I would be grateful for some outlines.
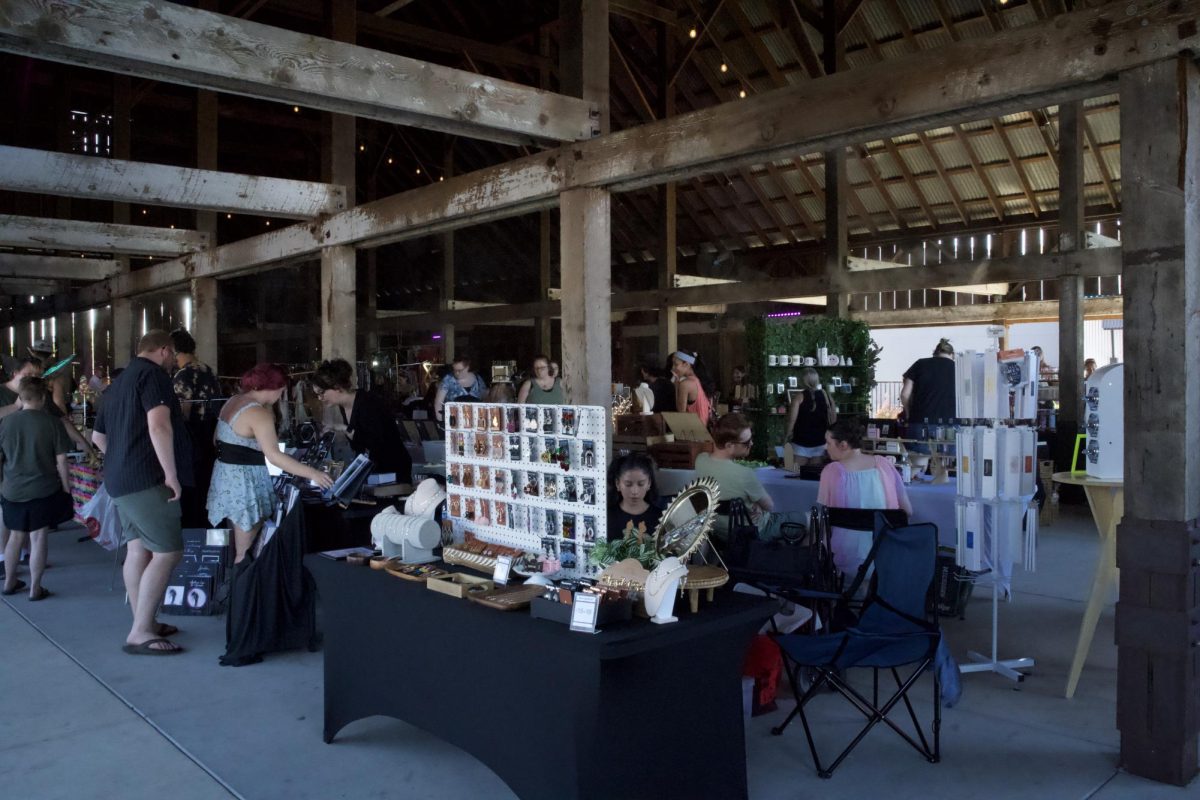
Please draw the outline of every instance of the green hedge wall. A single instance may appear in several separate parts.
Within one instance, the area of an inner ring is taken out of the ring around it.
[[[759,390],[759,408],[751,413],[755,442],[753,458],[762,459],[774,456],[774,447],[784,441],[786,414],[778,415],[777,408],[787,405],[786,393],[781,397],[773,390],[764,394],[767,383],[787,383],[787,375],[799,375],[803,367],[769,367],[767,357],[770,353],[816,357],[818,346],[827,346],[829,353],[851,357],[855,365],[817,368],[824,386],[830,389],[830,377],[855,378],[853,393],[830,393],[842,414],[869,415],[870,394],[875,384],[875,369],[881,348],[872,340],[869,327],[860,321],[815,316],[795,318],[756,318],[745,323],[749,378]]]

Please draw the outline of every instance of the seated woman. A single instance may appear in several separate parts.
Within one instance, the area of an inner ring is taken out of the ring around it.
[[[287,375],[280,366],[262,363],[255,366],[241,377],[240,392],[226,402],[218,418],[216,433],[217,456],[207,498],[209,522],[218,527],[227,519],[233,527],[235,544],[235,563],[243,561],[264,521],[274,515],[277,498],[266,466],[267,462],[294,475],[314,481],[324,489],[333,484],[327,474],[302,464],[279,450],[273,408],[287,385]]]
[[[403,441],[395,418],[382,398],[373,393],[353,388],[353,367],[341,358],[320,363],[311,380],[315,392],[326,407],[334,410],[338,417],[344,420],[351,447],[356,455],[366,453],[373,463],[373,471],[377,473],[394,472],[398,483],[411,483],[412,461]]]
[[[521,385],[518,395],[518,403],[527,404],[565,405],[567,401],[566,395],[561,383],[556,364],[552,362],[544,355],[538,355],[533,359],[531,377]]]
[[[635,535],[641,541],[655,532],[662,514],[654,475],[655,463],[648,455],[638,452],[631,452],[614,460],[608,471],[607,537],[611,542]]]
[[[861,423],[853,419],[839,419],[828,427],[825,438],[827,451],[831,461],[821,472],[817,501],[829,507],[869,509],[901,509],[911,515],[912,509],[903,481],[894,466],[883,456],[863,454],[861,450],[864,430]],[[870,551],[872,540],[871,532],[833,528],[831,543],[835,566],[845,575],[854,575]]]

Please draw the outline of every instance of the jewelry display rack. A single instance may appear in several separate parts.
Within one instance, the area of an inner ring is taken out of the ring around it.
[[[447,507],[457,542],[469,532],[481,540],[540,554],[563,563],[561,575],[580,578],[596,573],[588,558],[595,541],[606,541],[606,416],[609,410],[598,406],[559,406],[465,403],[447,403],[446,449]]]

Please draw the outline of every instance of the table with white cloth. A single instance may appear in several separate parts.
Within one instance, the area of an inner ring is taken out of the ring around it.
[[[940,544],[953,547],[957,541],[957,524],[955,510],[956,487],[954,483],[936,484],[917,482],[905,485],[913,508],[910,523],[934,523],[938,528]],[[787,477],[796,474],[778,468],[763,467],[754,471],[774,503],[775,512],[808,512],[817,501],[818,481]],[[673,495],[697,476],[694,470],[658,469],[656,475],[659,493],[665,496]]]

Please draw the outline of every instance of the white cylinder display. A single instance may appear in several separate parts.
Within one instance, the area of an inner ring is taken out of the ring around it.
[[[1124,455],[1123,364],[1118,363],[1097,369],[1086,381],[1084,422],[1087,438],[1085,462],[1086,473],[1093,478],[1116,481],[1123,480]]]
[[[380,548],[386,557],[401,556],[407,561],[418,562],[433,560],[432,549],[439,545],[441,540],[440,525],[430,517],[419,517],[387,512],[375,516],[370,527],[373,542]]]

